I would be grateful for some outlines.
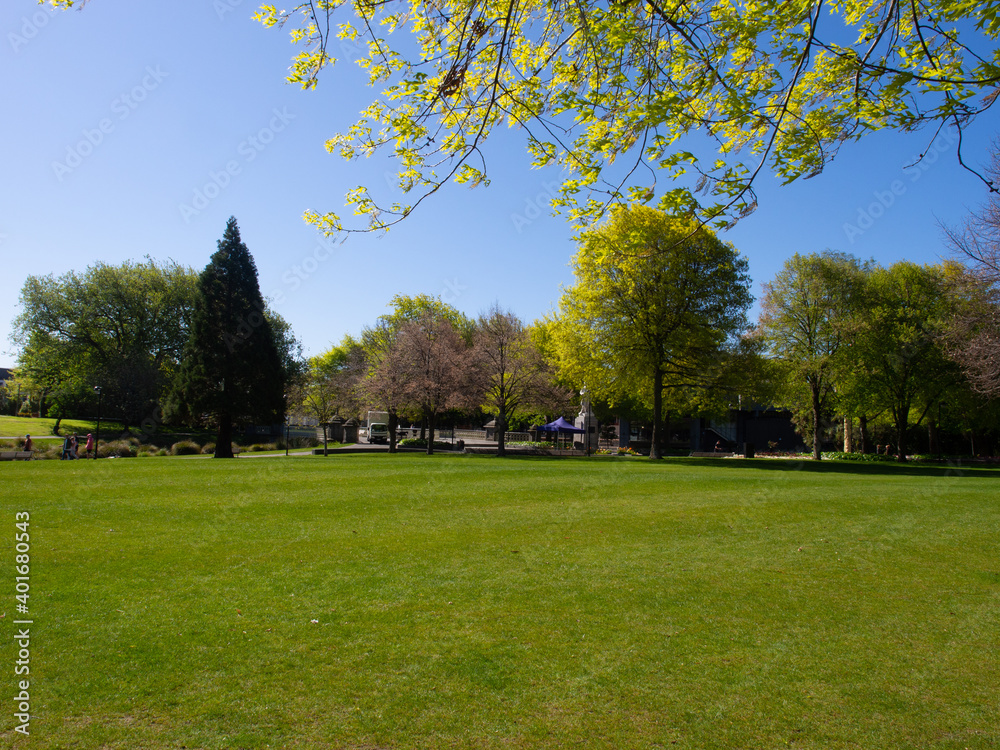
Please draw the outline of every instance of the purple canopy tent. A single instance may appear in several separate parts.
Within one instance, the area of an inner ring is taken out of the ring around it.
[[[577,428],[561,416],[552,422],[542,425],[537,428],[539,432],[553,432],[557,433],[557,443],[558,441],[558,436],[564,433],[570,433],[581,434],[586,431],[581,428]]]
[[[538,427],[538,431],[553,432],[558,432],[583,433],[584,429],[575,427],[561,416],[554,421]]]

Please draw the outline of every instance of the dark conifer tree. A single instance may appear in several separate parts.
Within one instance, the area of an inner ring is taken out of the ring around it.
[[[248,249],[241,239],[235,217],[231,217],[217,251],[200,275],[191,332],[177,382],[175,405],[179,413],[195,420],[208,420],[218,425],[215,458],[233,458],[232,445],[233,426],[242,422],[273,423],[283,419],[285,374],[274,331],[265,314],[265,305],[259,289],[257,269]]]

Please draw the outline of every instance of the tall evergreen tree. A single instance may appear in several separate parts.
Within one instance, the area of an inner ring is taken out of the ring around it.
[[[190,335],[175,392],[175,406],[180,413],[196,419],[208,419],[218,426],[215,458],[233,457],[231,442],[234,424],[246,421],[265,423],[279,421],[284,413],[284,391],[286,376],[274,330],[265,313],[265,305],[259,289],[257,269],[248,249],[241,239],[235,217],[230,217],[223,238],[218,243],[218,249],[200,276]]]

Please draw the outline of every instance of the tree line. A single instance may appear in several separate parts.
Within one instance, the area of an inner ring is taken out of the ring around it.
[[[231,217],[216,251],[201,274],[172,262],[158,263],[151,259],[114,266],[98,263],[81,273],[27,278],[20,295],[21,314],[15,319],[12,340],[21,348],[15,373],[25,392],[35,394],[38,413],[59,419],[93,412],[96,386],[101,388],[105,414],[122,422],[126,430],[151,431],[164,422],[218,429],[216,456],[230,456],[233,424],[280,422],[285,411],[284,390],[302,371],[302,351],[287,322],[267,306],[260,293],[256,266],[240,235],[235,218]]]
[[[911,426],[927,425],[931,445],[942,424],[972,414],[994,427],[1000,370],[997,365],[998,279],[994,215],[985,210],[950,235],[955,248],[965,251],[971,263],[880,265],[833,251],[793,256],[765,287],[758,322],[747,319],[753,300],[746,260],[699,221],[637,206],[613,208],[603,225],[581,233],[573,265],[576,280],[550,314],[529,324],[496,303],[473,320],[434,296],[394,297],[388,312],[359,334],[306,361],[290,328],[261,298],[254,262],[232,218],[216,252],[202,273],[150,260],[113,267],[102,264],[60,277],[30,277],[24,284],[14,338],[21,346],[17,375],[44,395],[46,413],[57,417],[80,413],[97,383],[128,429],[149,420],[215,427],[224,456],[236,425],[276,423],[290,411],[309,414],[321,422],[374,410],[388,412],[391,451],[400,419],[421,420],[428,428],[427,450],[432,453],[437,422],[443,414],[493,414],[502,455],[505,430],[568,411],[584,386],[603,416],[625,414],[652,423],[651,458],[660,458],[671,417],[724,413],[737,398],[790,409],[817,459],[831,423],[841,424],[848,449],[857,424],[861,451],[871,451],[871,424],[892,424],[896,453],[904,459]]]

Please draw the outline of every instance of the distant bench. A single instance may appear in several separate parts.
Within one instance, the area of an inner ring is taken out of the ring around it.
[[[33,451],[5,451],[0,454],[0,461],[28,460],[32,459]]]

